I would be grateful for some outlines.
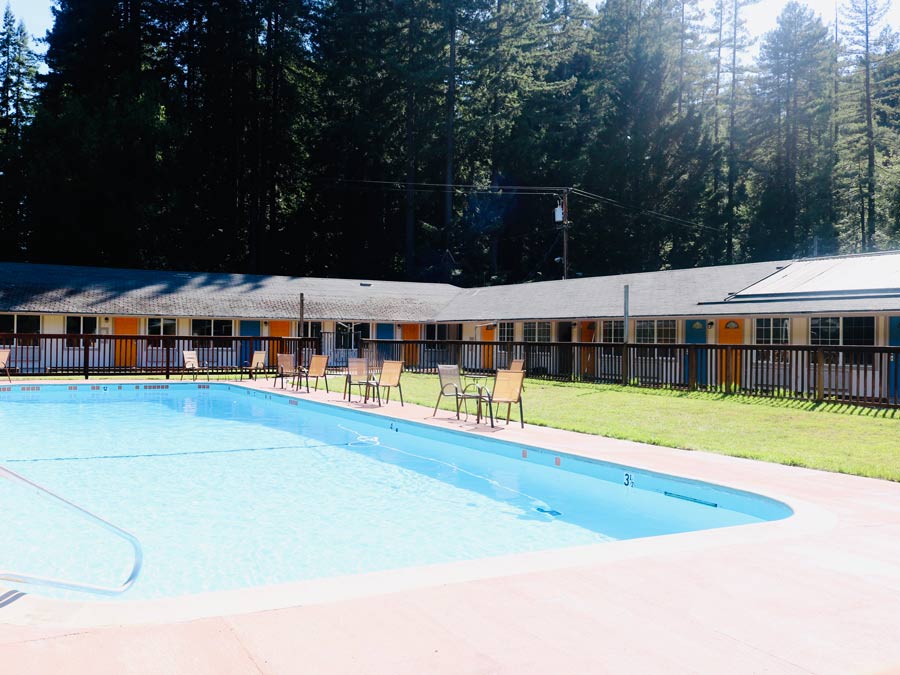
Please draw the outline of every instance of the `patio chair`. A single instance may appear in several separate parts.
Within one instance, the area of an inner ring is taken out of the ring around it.
[[[492,428],[494,424],[493,404],[508,403],[506,422],[508,426],[510,418],[511,404],[519,403],[520,413],[520,424],[524,429],[524,422],[522,400],[522,393],[525,371],[497,370],[493,390],[482,389],[482,399],[488,406]]]
[[[279,378],[281,379],[281,388],[284,389],[284,381],[286,377],[291,377],[291,384],[295,389],[299,388],[300,379],[304,373],[304,369],[295,364],[295,354],[284,354],[280,353],[276,355],[277,363],[277,367],[276,372],[273,378],[273,387],[275,387]]]
[[[514,371],[524,371],[525,358],[519,358],[517,359],[513,359],[510,364],[509,370]]]
[[[248,371],[248,375],[249,379],[254,379],[254,373],[262,373],[265,379],[268,379],[266,370],[267,354],[267,350],[260,350],[255,352],[254,350],[250,363],[244,362],[244,366]],[[240,377],[243,378],[243,370]]]
[[[382,387],[387,389],[387,396],[384,403],[389,402],[391,388],[396,387],[400,396],[401,406],[404,405],[403,401],[402,388],[400,383],[400,379],[403,367],[403,361],[384,361],[381,370],[378,381],[379,391]]]
[[[183,350],[183,357],[184,365],[182,370],[181,379],[183,380],[185,374],[190,373],[195,382],[198,375],[205,373],[209,382],[210,377],[208,364],[201,364],[198,358],[197,352],[193,350]]]
[[[0,352],[0,369],[4,370],[7,376],[9,382],[11,382],[10,370],[9,369],[9,364],[11,357],[11,349],[2,349]]]
[[[467,400],[479,401],[481,397],[481,387],[476,383],[472,383],[464,387],[462,384],[460,370],[458,365],[437,365],[441,390],[432,416],[436,416],[441,399],[445,396],[451,396],[455,398],[456,404],[456,416],[459,420],[460,406],[464,407],[466,414],[468,418]]]
[[[329,392],[328,386],[327,375],[326,371],[329,357],[326,355],[311,355],[309,366],[305,368],[302,376],[306,378],[306,384],[307,392],[310,392],[309,383],[309,378],[313,376],[316,380],[316,388],[318,388],[318,380],[320,377],[324,379],[325,383],[326,392]]]
[[[365,386],[364,402],[368,402],[370,392],[374,392],[380,407],[381,403],[380,394],[378,390],[378,382],[370,376],[369,372],[367,359],[363,358],[348,358],[348,371],[344,389],[344,394],[350,403],[352,400],[351,392],[353,386],[359,386],[361,395]]]

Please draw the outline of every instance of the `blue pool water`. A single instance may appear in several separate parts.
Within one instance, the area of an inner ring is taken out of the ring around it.
[[[137,535],[145,551],[144,572],[123,599],[156,598],[599,543],[609,541],[752,523],[788,517],[792,510],[779,502],[757,495],[519,445],[230,386],[186,384],[161,385],[55,385],[28,392],[18,385],[0,394],[0,463]],[[113,585],[124,579],[131,565],[130,545],[18,484],[0,480],[0,570]],[[30,592],[76,598],[79,594],[22,587]]]

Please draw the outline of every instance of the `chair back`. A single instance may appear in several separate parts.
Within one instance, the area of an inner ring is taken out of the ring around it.
[[[519,359],[513,359],[510,364],[509,370],[514,371],[524,371],[525,358],[521,358]]]
[[[4,369],[8,368],[10,359],[11,351],[10,349],[0,349],[0,368]]]
[[[255,351],[254,350],[250,365],[251,370],[264,370],[266,366],[267,355],[267,351],[263,350]]]
[[[307,372],[310,377],[323,377],[326,375],[326,371],[329,355],[313,355],[310,359],[309,367]]]
[[[403,365],[403,361],[387,361],[386,359],[383,363],[379,379],[379,385],[382,386],[394,387],[399,385]]]
[[[184,369],[199,369],[199,363],[198,356],[196,351],[183,351]]]
[[[452,365],[437,365],[441,388],[441,392],[445,395],[454,395],[458,392],[462,392],[463,388],[459,366],[454,364]]]
[[[368,379],[368,363],[366,358],[348,358],[348,373],[351,382],[366,382]]]
[[[499,402],[518,403],[521,397],[523,383],[525,371],[497,370],[495,380],[494,386],[491,398],[495,403]]]
[[[277,356],[277,372],[280,374],[293,373],[295,369],[294,358],[294,354],[285,354],[279,353]]]

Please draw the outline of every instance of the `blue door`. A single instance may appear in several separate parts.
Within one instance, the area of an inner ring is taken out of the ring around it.
[[[892,403],[898,403],[900,398],[900,354],[896,354],[891,356],[889,363],[888,381],[889,387],[889,394]],[[889,326],[888,344],[891,346],[900,347],[900,316],[892,316],[888,318]]]
[[[395,336],[395,329],[394,324],[386,323],[378,323],[376,326],[376,339],[381,340],[393,340]],[[379,360],[401,360],[399,351],[395,352],[395,345],[383,344],[379,344],[378,347]],[[397,348],[399,350],[399,345]]]
[[[689,319],[685,321],[685,343],[690,344],[706,344],[707,340],[707,334],[706,321],[701,319]],[[706,350],[699,350],[697,360],[697,385],[702,386],[707,385],[707,355]],[[689,355],[685,355],[684,360],[684,374],[685,383],[689,382]]]
[[[241,341],[241,354],[240,359],[242,364],[251,364],[252,352],[261,349],[261,340]],[[253,337],[260,336],[261,332],[261,326],[259,321],[245,321],[243,320],[239,322],[239,336],[244,337]]]

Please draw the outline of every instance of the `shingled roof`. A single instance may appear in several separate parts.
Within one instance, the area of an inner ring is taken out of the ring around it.
[[[430,320],[462,289],[451,285],[443,284],[208,273],[193,273],[12,263],[0,263],[0,312],[24,312],[54,314],[78,314],[191,317],[295,319],[300,317],[300,293],[305,295],[304,317],[311,320],[418,322]]]
[[[628,284],[630,314],[637,317],[670,316],[692,316],[733,312],[733,308],[698,305],[703,301],[723,301],[727,297],[789,265],[791,261],[779,261],[607,276],[478,288],[463,291],[437,315],[437,321],[474,321],[550,319],[571,319],[601,317],[622,317],[624,286]]]

